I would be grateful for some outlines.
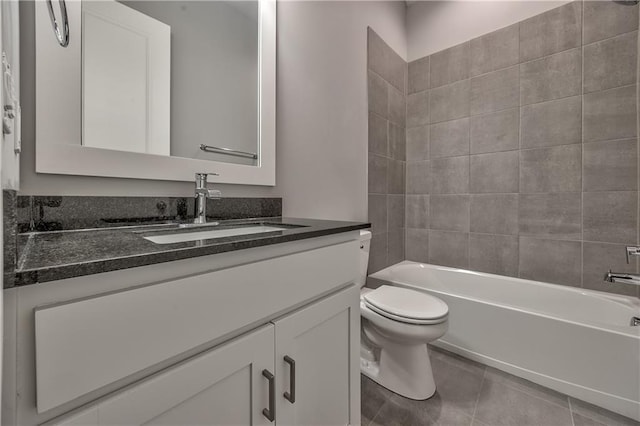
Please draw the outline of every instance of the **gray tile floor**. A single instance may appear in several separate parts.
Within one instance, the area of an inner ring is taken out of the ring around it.
[[[503,372],[466,359],[451,353],[430,347],[431,361],[437,388],[436,394],[427,401],[413,401],[393,393],[362,375],[362,426],[378,426],[448,425],[453,426],[609,426],[640,426],[637,422]]]

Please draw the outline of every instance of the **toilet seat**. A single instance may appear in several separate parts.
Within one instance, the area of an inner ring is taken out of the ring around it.
[[[409,324],[422,325],[437,324],[446,321],[448,314],[448,306],[441,300],[433,296],[418,291],[392,286],[384,285],[374,290],[364,293],[361,297],[365,305],[373,311],[383,316],[393,320]]]

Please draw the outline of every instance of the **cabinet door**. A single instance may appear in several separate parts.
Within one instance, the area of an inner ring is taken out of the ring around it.
[[[270,324],[257,330],[180,364],[117,394],[113,397],[56,423],[64,425],[142,425],[267,425],[271,422],[263,415],[263,409],[269,408],[269,382],[262,374],[265,369],[273,374],[274,354],[274,327]]]
[[[354,286],[302,309],[275,322],[276,330],[276,344],[277,408],[278,414],[277,421],[278,425],[343,425],[360,423],[359,336],[360,315],[359,310],[359,289]]]

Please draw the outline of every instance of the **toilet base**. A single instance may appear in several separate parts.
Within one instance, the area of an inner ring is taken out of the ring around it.
[[[416,400],[426,400],[434,395],[436,388],[426,343],[414,346],[400,345],[388,342],[380,351],[379,361],[361,358],[361,372],[366,376],[382,386],[404,397]]]

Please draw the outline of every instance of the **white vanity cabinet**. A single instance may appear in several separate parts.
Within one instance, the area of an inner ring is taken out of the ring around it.
[[[4,359],[3,424],[116,425],[162,424],[181,425],[341,425],[360,424],[359,337],[359,288],[354,283],[358,275],[359,231],[292,242],[44,283],[5,291],[5,347],[17,348]]]
[[[128,388],[102,402],[52,423],[58,425],[265,425],[273,423],[280,425],[349,425],[351,417],[350,409],[351,393],[358,390],[350,384],[351,354],[359,352],[351,341],[351,333],[358,330],[357,288],[350,287],[206,352]]]
[[[276,335],[276,375],[278,380],[277,405],[277,423],[283,425],[344,425],[353,422],[350,402],[357,401],[359,416],[359,385],[355,386],[351,383],[353,379],[351,357],[356,356],[359,381],[359,288],[354,286],[329,298],[314,304],[274,322]]]
[[[269,388],[262,374],[263,370],[273,371],[274,357],[274,326],[268,325],[184,362],[131,387],[100,403],[53,423],[57,425],[175,425],[265,425],[270,423],[261,412],[267,406]]]

